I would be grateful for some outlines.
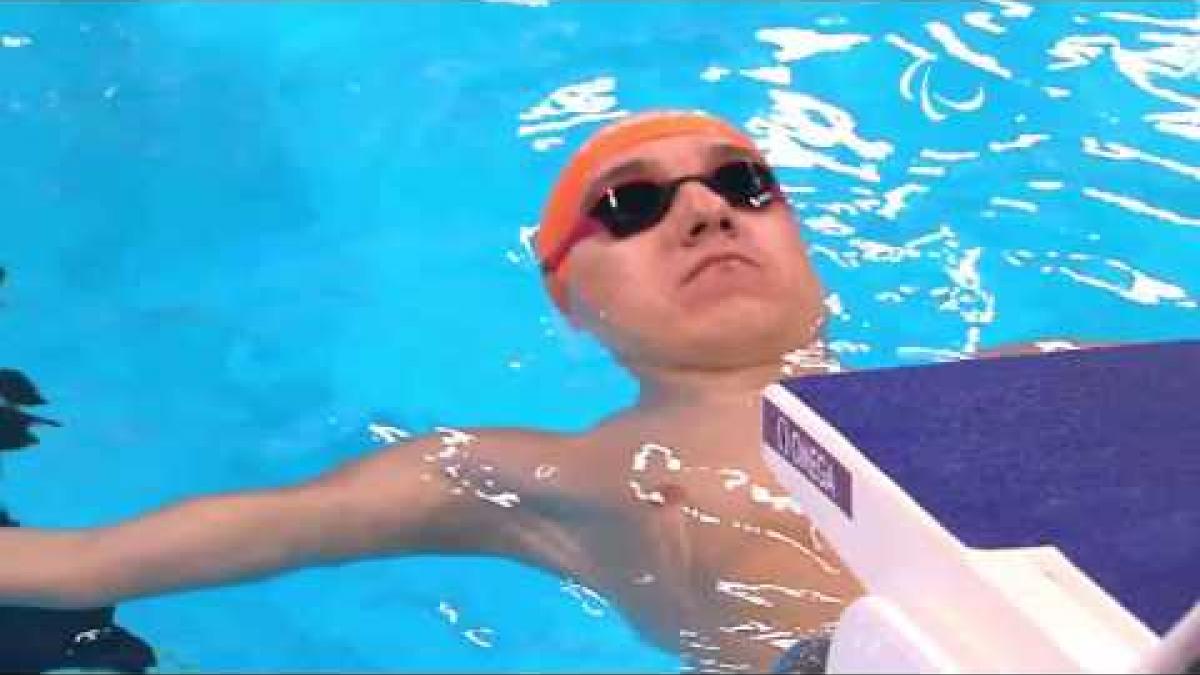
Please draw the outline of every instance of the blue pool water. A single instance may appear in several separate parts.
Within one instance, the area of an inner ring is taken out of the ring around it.
[[[1156,341],[1200,335],[1200,190],[1200,22],[1196,2],[546,3],[530,2],[10,4],[0,7],[0,267],[0,367],[20,369],[37,384],[60,428],[39,428],[40,445],[4,456],[0,501],[27,526],[72,527],[109,524],[202,493],[293,484],[381,446],[371,425],[421,432],[438,425],[579,428],[629,401],[634,385],[595,342],[566,328],[544,295],[525,241],[556,170],[581,138],[607,119],[649,107],[695,107],[721,114],[755,134],[780,170],[829,293],[831,346],[850,367],[870,368],[959,358],[981,346],[1059,336],[1104,341]],[[487,558],[417,557],[298,572],[263,582],[124,603],[118,621],[154,646],[164,672],[215,670],[670,670],[678,659],[644,643],[613,605],[549,573]]]

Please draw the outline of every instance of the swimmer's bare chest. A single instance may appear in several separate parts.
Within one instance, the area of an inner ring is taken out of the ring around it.
[[[848,603],[861,594],[861,589],[807,519],[790,507],[790,502],[756,454],[737,464],[708,465],[684,448],[654,443],[637,443],[623,455],[610,447],[576,455],[594,462],[571,462],[563,474],[587,476],[571,497],[594,503],[598,509],[580,509],[579,513],[603,512],[605,516],[568,524],[578,538],[583,556],[570,571],[614,602],[658,644],[693,656],[747,664],[754,669],[766,669],[792,642],[834,621]],[[607,465],[602,470],[593,465],[597,456]]]

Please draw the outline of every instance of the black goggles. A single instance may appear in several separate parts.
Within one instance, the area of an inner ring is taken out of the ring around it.
[[[587,212],[589,216],[601,222],[612,236],[619,239],[635,235],[650,228],[659,222],[669,210],[679,188],[688,181],[700,182],[719,195],[732,207],[753,210],[763,209],[774,203],[779,192],[777,181],[768,167],[760,163],[744,160],[737,160],[720,165],[707,176],[696,175],[681,177],[665,183],[648,180],[637,180],[607,188]]]

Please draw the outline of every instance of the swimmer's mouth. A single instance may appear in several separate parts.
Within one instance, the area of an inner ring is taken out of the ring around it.
[[[682,284],[687,284],[695,278],[710,266],[729,261],[735,261],[752,266],[758,266],[755,262],[749,258],[743,255],[734,253],[723,253],[709,256],[704,258],[692,268],[683,278]]]

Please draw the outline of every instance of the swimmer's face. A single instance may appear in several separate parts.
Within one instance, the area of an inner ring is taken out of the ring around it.
[[[791,209],[781,198],[762,209],[736,208],[700,181],[687,181],[680,186],[667,213],[653,227],[621,240],[602,230],[573,247],[566,278],[573,321],[600,336],[629,366],[648,365],[697,368],[723,368],[755,363],[809,343],[818,335],[824,318],[822,290],[812,268]],[[719,166],[738,159],[756,161],[751,154],[707,135],[683,135],[651,141],[607,160],[592,172],[584,203],[587,210],[608,189],[634,180],[667,181],[683,176],[709,176]]]

